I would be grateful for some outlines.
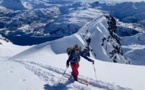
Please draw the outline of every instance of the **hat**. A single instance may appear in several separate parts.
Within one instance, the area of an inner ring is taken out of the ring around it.
[[[76,43],[76,45],[74,45],[74,49],[79,49],[79,47]]]
[[[81,49],[81,47],[80,46],[76,44],[75,46],[74,44],[74,49],[82,50]]]

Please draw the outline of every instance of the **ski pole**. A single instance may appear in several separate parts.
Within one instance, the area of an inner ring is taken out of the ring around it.
[[[62,76],[59,81],[60,83],[62,79],[67,70],[68,67],[67,66],[63,74],[62,75]]]
[[[93,64],[95,75],[97,81],[97,77],[96,70],[94,64]]]

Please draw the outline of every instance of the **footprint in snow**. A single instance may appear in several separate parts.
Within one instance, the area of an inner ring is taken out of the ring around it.
[[[9,72],[12,73],[14,72],[10,70]]]
[[[8,67],[13,69],[15,67],[12,66],[10,66]]]
[[[25,82],[27,80],[25,79],[21,79],[22,82]]]

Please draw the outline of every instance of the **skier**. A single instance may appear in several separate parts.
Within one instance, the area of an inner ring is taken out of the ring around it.
[[[68,59],[66,63],[66,66],[69,67],[69,62],[70,64],[72,69],[72,73],[71,74],[76,82],[77,80],[78,82],[78,74],[79,74],[78,70],[79,66],[80,56],[84,57],[86,59],[94,64],[94,60],[89,59],[88,57],[84,55],[82,51],[81,51],[79,46],[77,45],[76,44],[73,48],[73,50],[72,50]]]

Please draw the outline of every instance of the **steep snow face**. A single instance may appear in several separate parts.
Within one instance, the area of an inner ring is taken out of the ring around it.
[[[79,33],[82,38],[87,44],[85,44],[86,48],[87,46],[88,48],[90,43],[90,46],[92,53],[94,57],[101,60],[114,62],[125,63],[125,62],[127,63],[125,59],[124,58],[120,43],[119,38],[115,33],[116,28],[114,19],[111,17],[106,16],[106,18],[105,18],[102,16],[99,17],[92,22],[86,25],[80,29],[78,33]],[[90,39],[91,41],[88,40]],[[101,56],[103,57],[100,57]]]
[[[119,43],[118,40],[117,36],[113,31],[109,31],[108,28],[109,26],[111,29],[109,30],[114,30],[107,24],[111,21],[109,21],[109,17],[107,18],[102,15],[98,15],[98,18],[97,18],[90,23],[89,23],[84,26],[76,33],[70,36],[67,36],[63,38],[53,41],[42,44],[39,45],[30,49],[31,53],[26,51],[21,54],[19,54],[13,57],[12,59],[27,57],[33,53],[35,55],[33,52],[35,49],[35,51],[40,47],[46,49],[48,49],[48,47],[51,47],[53,52],[57,54],[59,54],[66,53],[66,49],[69,47],[73,47],[76,44],[80,45],[82,48],[82,52],[85,49],[87,49],[88,53],[91,53],[90,57],[96,57],[94,58],[102,60],[104,61],[120,63],[127,63],[123,56],[121,48]]]
[[[1,5],[7,8],[15,10],[24,10],[25,8],[21,2],[20,0],[2,0],[0,4]]]

